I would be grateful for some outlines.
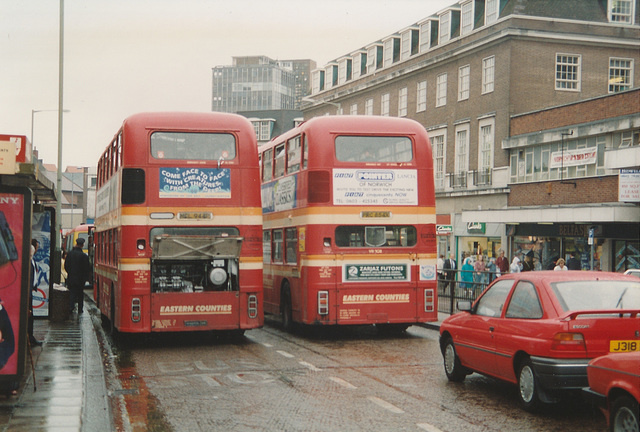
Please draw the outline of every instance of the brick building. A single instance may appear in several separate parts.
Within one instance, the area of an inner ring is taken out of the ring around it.
[[[407,117],[418,120],[429,132],[433,149],[438,221],[444,228],[439,239],[439,253],[454,252],[459,259],[465,254],[495,256],[501,248],[511,256],[535,249],[538,267],[546,267],[553,257],[574,252],[591,254],[583,226],[594,226],[599,248],[594,254],[613,253],[614,243],[606,241],[605,224],[640,221],[639,205],[622,203],[617,201],[618,170],[638,168],[640,103],[638,99],[640,48],[639,1],[587,0],[462,0],[393,34],[337,58],[312,73],[312,98],[316,101],[303,108],[305,118],[328,114],[385,115]],[[533,237],[546,237],[536,231],[540,225],[523,232],[513,217],[534,214],[545,213],[535,220],[550,224],[570,224],[578,228],[563,230],[575,236],[562,236],[547,248]],[[584,148],[598,149],[585,165],[550,167],[553,156],[566,150],[568,155],[584,157]],[[604,269],[621,269],[632,264],[630,259],[608,256],[599,265]],[[592,207],[611,209],[607,214],[590,211]],[[631,154],[620,160],[617,153]],[[526,231],[528,244],[522,241]]]

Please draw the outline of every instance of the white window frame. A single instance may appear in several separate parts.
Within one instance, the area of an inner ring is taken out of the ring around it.
[[[432,151],[434,166],[434,185],[436,190],[445,190],[446,168],[446,143],[447,131],[445,127],[444,129],[429,131],[429,134],[432,145]]]
[[[479,130],[478,139],[478,169],[481,173],[485,171],[493,168],[494,162],[495,132],[495,117],[479,120],[478,126]]]
[[[369,116],[373,115],[373,98],[369,98],[365,100],[365,115],[369,115]]]
[[[383,67],[388,67],[393,64],[394,38],[389,38],[383,41]]]
[[[446,106],[447,100],[447,72],[437,75],[436,80],[436,107]]]
[[[423,53],[428,51],[431,47],[431,19],[420,24],[419,37],[420,41],[419,46],[419,53]]]
[[[350,115],[356,115],[359,113],[357,112],[358,104],[356,103],[352,104],[351,103],[350,110]]]
[[[555,70],[555,89],[559,91],[581,91],[581,55],[577,54],[560,53],[556,53]],[[571,59],[575,60],[575,62],[568,61]],[[575,74],[575,79],[571,77]]]
[[[469,170],[469,147],[470,123],[465,123],[455,126],[455,157],[454,172],[456,177],[460,176],[464,176],[466,185],[466,177]]]
[[[459,68],[458,79],[459,77],[458,84],[458,101],[466,100],[469,99],[470,87],[470,65],[466,65]]]
[[[417,83],[416,96],[416,112],[421,112],[426,111],[427,107],[427,80],[421,81]]]
[[[400,61],[405,60],[411,57],[412,41],[412,30],[408,29],[401,34],[401,46]]]
[[[635,0],[609,0],[608,5],[608,20],[613,23],[620,24],[624,24],[633,25],[635,20]],[[615,11],[614,7],[624,4],[628,7],[626,12],[619,9]]]
[[[474,23],[474,1],[470,0],[461,4],[461,17],[460,32],[461,36],[471,33],[473,31]]]
[[[439,44],[447,43],[450,39],[451,29],[451,11],[447,11],[439,15]]]
[[[491,57],[484,58],[482,62],[483,66],[482,71],[482,94],[490,93],[494,91],[495,71],[495,56],[489,56]]]
[[[408,93],[408,89],[409,88],[405,87],[398,91],[398,117],[403,117],[407,116],[407,105]]]
[[[367,50],[367,74],[369,74],[375,71],[376,69],[377,46],[373,45],[375,46],[370,46]]]
[[[499,12],[498,10],[499,4],[499,0],[486,0],[485,9],[485,25],[489,25],[497,21],[499,16]]]
[[[633,88],[634,63],[634,59],[630,58],[609,57],[608,90],[609,93],[615,93]],[[614,80],[621,78],[625,78],[627,79],[623,82],[614,82]],[[622,62],[628,62],[628,66],[624,66],[620,64]],[[626,75],[620,74],[620,71],[626,71]],[[618,62],[618,64],[612,66],[612,62]],[[612,76],[612,72],[617,71],[619,72]]]
[[[390,93],[386,93],[381,96],[381,116],[389,116],[390,114]]]

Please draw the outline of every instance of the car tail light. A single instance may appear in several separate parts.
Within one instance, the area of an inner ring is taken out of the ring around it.
[[[435,301],[434,290],[432,289],[426,289],[424,292],[425,300],[424,298],[425,308],[425,312],[433,312],[435,309]]]
[[[554,335],[551,349],[558,351],[586,351],[586,347],[583,335],[580,333],[558,333]]]
[[[249,318],[256,318],[258,314],[258,302],[256,294],[252,294],[248,296],[248,314]]]
[[[319,291],[318,294],[318,314],[321,315],[327,315],[329,312],[329,295],[328,291]]]
[[[131,308],[131,318],[132,322],[139,322],[141,318],[141,300],[138,298],[134,298],[132,299]]]

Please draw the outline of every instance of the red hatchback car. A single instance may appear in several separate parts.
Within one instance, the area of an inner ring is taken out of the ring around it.
[[[640,350],[640,281],[636,278],[615,273],[576,271],[538,271],[509,274],[494,280],[474,303],[458,301],[458,309],[462,311],[445,319],[440,328],[440,341],[446,375],[450,381],[463,381],[466,375],[476,372],[518,384],[520,401],[526,410],[535,411],[543,402],[554,403],[562,390],[578,390],[587,386],[587,364],[594,358],[616,351]]]
[[[590,388],[584,390],[584,394],[587,399],[595,402],[604,412],[611,431],[613,432],[632,431],[639,432],[640,425],[640,350],[635,352],[610,354],[592,360],[587,367],[587,373]]]

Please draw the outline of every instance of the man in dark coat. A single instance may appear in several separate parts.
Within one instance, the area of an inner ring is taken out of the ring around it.
[[[88,256],[83,252],[82,248],[84,244],[84,239],[78,238],[75,245],[72,250],[67,256],[64,267],[67,272],[67,285],[70,291],[71,299],[71,310],[77,303],[78,307],[78,314],[83,313],[83,290],[86,282],[89,281],[91,274],[91,265]]]
[[[445,277],[445,281],[443,289],[446,289],[449,285],[453,284],[455,279],[456,273],[456,262],[454,259],[454,254],[450,254],[450,257],[444,261],[443,269]]]
[[[567,265],[568,270],[581,270],[581,265],[580,261],[576,258],[575,253],[576,252],[570,252],[570,257],[567,261],[566,265]]]

